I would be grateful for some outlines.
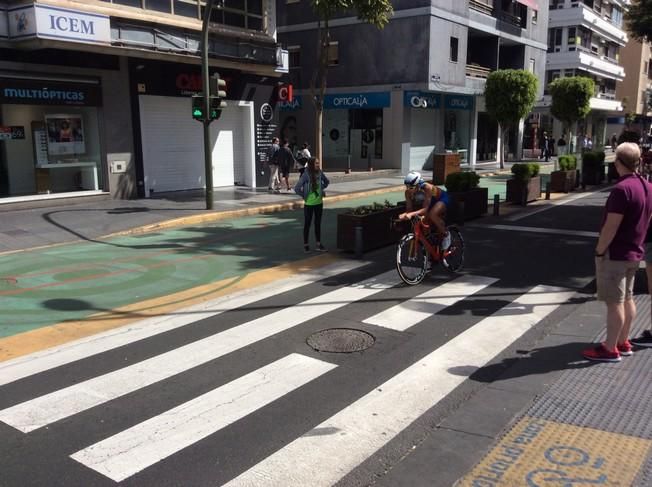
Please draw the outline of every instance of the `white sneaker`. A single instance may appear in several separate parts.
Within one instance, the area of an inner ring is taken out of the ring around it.
[[[445,236],[441,239],[441,246],[442,250],[446,250],[450,247],[451,243],[451,239],[450,232],[447,232]]]

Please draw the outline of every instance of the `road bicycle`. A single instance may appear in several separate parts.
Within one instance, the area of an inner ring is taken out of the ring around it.
[[[432,269],[432,265],[438,262],[448,271],[453,273],[457,272],[462,268],[464,261],[464,241],[460,230],[454,225],[446,226],[451,238],[451,245],[445,250],[441,250],[440,243],[440,238],[436,236],[435,232],[430,233],[430,226],[424,222],[424,217],[416,216],[411,218],[412,231],[403,236],[397,245],[396,258],[397,271],[401,279],[408,285],[415,285],[420,283]],[[393,222],[404,222],[401,220],[393,220]]]

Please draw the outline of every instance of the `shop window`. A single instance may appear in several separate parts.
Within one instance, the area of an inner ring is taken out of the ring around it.
[[[450,54],[449,58],[450,62],[458,63],[458,48],[459,42],[458,38],[454,37],[450,37]]]
[[[339,42],[330,42],[328,48],[328,53],[327,57],[329,66],[334,66],[339,65]]]

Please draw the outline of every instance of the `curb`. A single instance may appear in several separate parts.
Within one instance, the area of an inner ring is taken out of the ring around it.
[[[279,203],[256,207],[238,210],[229,210],[182,217],[142,226],[106,235],[97,239],[103,239],[152,232],[171,228],[215,222],[228,219],[273,213],[303,208],[304,204],[303,200],[284,203]],[[398,185],[385,188],[360,192],[343,194],[332,196],[327,196],[325,199],[326,203],[343,201],[370,196],[403,190],[404,185]]]

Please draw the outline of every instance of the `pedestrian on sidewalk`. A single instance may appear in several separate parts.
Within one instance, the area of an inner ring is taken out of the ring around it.
[[[279,140],[276,136],[272,140],[272,144],[268,150],[267,155],[267,159],[270,172],[268,187],[269,192],[278,192],[280,188],[279,169],[278,155],[280,150]]]
[[[561,155],[565,155],[566,153],[566,145],[567,145],[564,134],[562,134],[557,143],[558,150],[558,154]]]
[[[540,142],[541,152],[539,158],[540,159],[545,158],[545,162],[548,162],[550,155],[550,139],[548,136],[546,131],[544,131]]]
[[[306,169],[295,186],[294,191],[304,199],[304,223],[303,234],[304,252],[310,252],[309,237],[310,227],[314,215],[314,229],[316,244],[316,250],[322,252],[326,251],[321,241],[321,223],[323,211],[323,204],[324,190],[329,186],[329,181],[325,174],[321,171],[320,161],[312,156],[308,161]]]
[[[301,177],[303,174],[307,166],[308,162],[311,157],[311,154],[309,150],[309,146],[308,142],[304,142],[301,150],[298,151],[296,161],[297,159],[297,168]]]
[[[646,272],[648,289],[648,293],[652,297],[652,225],[649,225],[645,241],[645,252]],[[652,300],[651,303],[651,315],[650,328],[646,330],[638,337],[631,339],[630,341],[634,346],[648,348],[652,347]]]
[[[635,143],[622,143],[616,150],[615,166],[620,178],[612,190],[605,205],[603,222],[595,252],[597,291],[598,300],[604,301],[607,308],[606,327],[607,334],[606,341],[583,351],[584,358],[595,361],[616,362],[620,361],[622,356],[632,355],[632,347],[628,338],[631,325],[636,315],[636,305],[633,299],[633,287],[635,274],[644,255],[643,245],[652,213],[652,186],[636,172],[640,159],[640,150]]]
[[[296,161],[289,146],[288,140],[284,139],[282,145],[281,149],[279,150],[278,157],[279,170],[281,175],[285,182],[287,192],[291,192],[291,188],[289,182],[289,177],[290,169],[296,165]]]

